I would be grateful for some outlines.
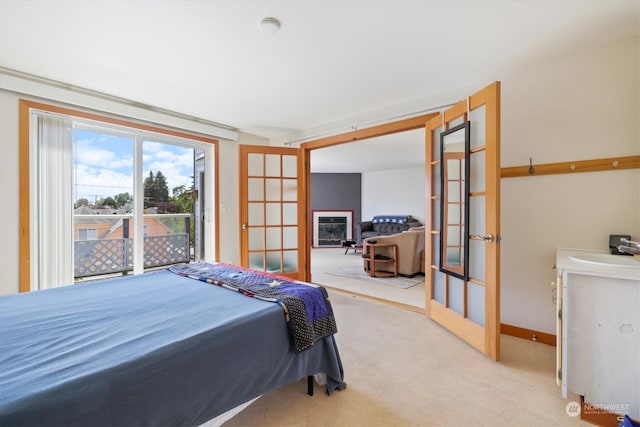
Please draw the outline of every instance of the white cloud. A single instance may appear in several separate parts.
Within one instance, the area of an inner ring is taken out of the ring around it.
[[[75,174],[74,179],[75,183],[74,187],[75,199],[86,198],[91,202],[104,197],[112,197],[117,194],[127,192],[133,195],[133,177],[131,173],[127,174],[110,169],[90,167],[89,165],[77,164],[74,172]]]
[[[76,140],[76,163],[74,171],[74,191],[76,199],[84,197],[91,202],[102,197],[112,196],[125,192],[133,193],[133,145],[130,140],[121,138],[96,134],[95,138],[89,138]],[[150,171],[156,173],[160,170],[166,178],[170,195],[174,187],[183,185],[188,187],[192,185],[193,165],[193,149],[157,142],[145,141],[143,147],[143,178],[147,177]]]
[[[120,153],[119,157],[115,151],[95,146],[93,140],[80,140],[76,142],[76,162],[93,166],[97,166],[106,167],[114,169],[127,168],[132,168],[133,164],[133,157],[131,152]]]

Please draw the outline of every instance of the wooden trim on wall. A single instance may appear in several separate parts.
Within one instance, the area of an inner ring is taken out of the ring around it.
[[[219,163],[220,162],[219,155],[219,145],[216,139],[216,143],[213,143],[214,159],[214,184],[213,201],[214,205],[213,207],[215,218],[214,225],[214,232],[215,238],[214,245],[215,255],[214,260],[220,262],[220,208],[219,193],[218,189],[220,176],[219,171],[220,170]]]
[[[19,100],[19,209],[19,292],[26,292],[30,291],[30,267],[31,263],[30,256],[30,210],[29,173],[29,133],[30,123],[29,112],[30,104],[23,100]]]
[[[400,132],[423,128],[426,122],[440,113],[429,113],[431,114],[422,115],[402,120],[396,122],[388,123],[349,132],[324,138],[318,139],[301,144],[301,148],[306,149],[314,149],[327,147],[331,146],[390,134]]]
[[[640,155],[633,156],[617,157],[566,162],[519,166],[501,168],[501,178],[507,178],[543,175],[585,172],[608,171],[625,169],[640,168]],[[531,167],[533,167],[533,172],[529,172]]]
[[[157,126],[137,121],[133,119],[120,118],[109,115],[109,113],[93,112],[54,105],[21,99],[20,102],[26,104],[29,108],[81,118],[137,129],[160,134],[167,135],[208,143],[217,143],[218,139],[184,131],[177,130],[167,127]]]
[[[553,346],[556,346],[556,336],[552,334],[537,331],[512,325],[501,323],[500,326],[500,333],[506,335],[524,339]]]
[[[607,427],[618,427],[623,418],[620,415],[599,409],[594,411],[589,404],[584,401],[584,396],[580,396],[580,402],[581,408],[580,415],[580,419],[589,423],[600,426]]]

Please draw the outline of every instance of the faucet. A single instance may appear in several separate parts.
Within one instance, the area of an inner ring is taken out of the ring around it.
[[[626,243],[627,245],[628,246],[623,245],[619,245],[617,248],[618,251],[622,253],[627,253],[636,256],[640,255],[640,242],[632,241],[628,239],[624,238],[621,238],[620,241],[622,243]]]
[[[640,249],[638,249],[628,246],[621,245],[617,247],[618,252],[623,253],[627,253],[636,256],[640,256]]]
[[[630,246],[634,246],[637,248],[635,249],[640,249],[640,242],[632,241],[626,238],[621,238],[620,241],[621,243],[625,243]]]

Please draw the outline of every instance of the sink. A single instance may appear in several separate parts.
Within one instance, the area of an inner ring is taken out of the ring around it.
[[[609,267],[636,268],[640,269],[640,260],[630,256],[618,255],[614,255],[603,253],[594,253],[592,254],[588,254],[572,255],[568,257],[570,260],[587,264],[597,265]]]

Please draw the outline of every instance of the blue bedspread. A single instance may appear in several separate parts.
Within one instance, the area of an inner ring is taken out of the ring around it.
[[[290,350],[286,321],[279,306],[164,271],[22,294],[0,297],[0,426],[19,425],[104,425],[113,426],[156,425],[198,425],[233,407],[277,387],[317,373],[326,373],[328,377],[327,392],[344,387],[341,362],[333,335],[323,338],[307,351],[296,353]]]

